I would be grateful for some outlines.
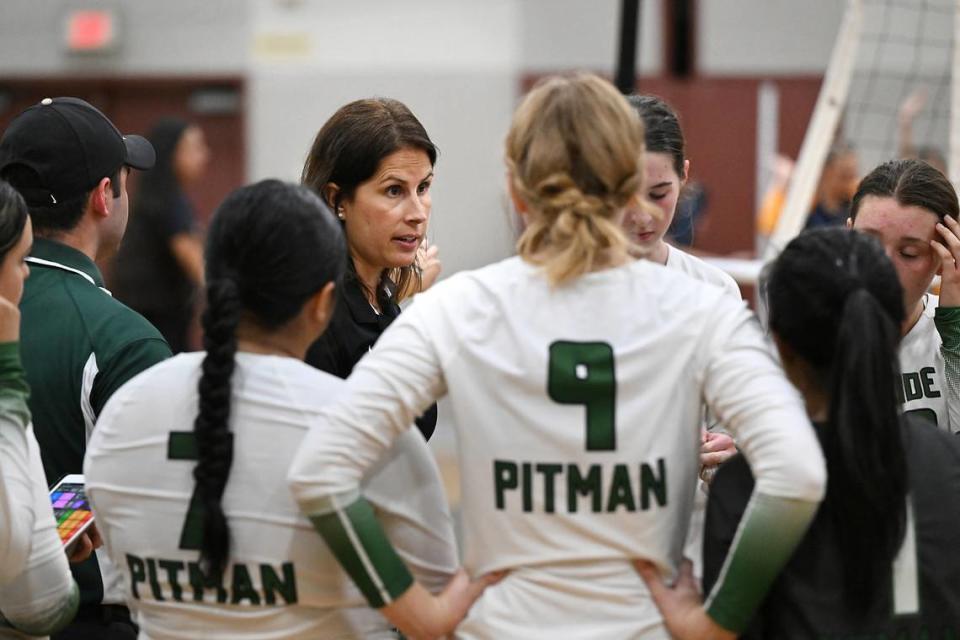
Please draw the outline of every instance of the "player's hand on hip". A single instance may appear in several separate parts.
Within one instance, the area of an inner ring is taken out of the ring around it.
[[[646,584],[664,620],[665,626],[675,640],[731,640],[737,638],[735,634],[718,625],[707,614],[702,605],[702,599],[693,576],[691,563],[687,559],[682,563],[677,581],[671,588],[664,584],[655,566],[646,560],[634,560],[634,566]]]
[[[505,571],[489,573],[472,580],[461,567],[441,593],[434,597],[416,582],[398,598],[380,610],[407,638],[414,640],[431,640],[444,637],[452,633],[466,616],[474,602],[480,597],[485,589],[499,581],[506,575]]]
[[[955,307],[960,306],[960,271],[958,263],[960,259],[960,224],[953,218],[945,215],[943,223],[938,223],[936,228],[940,236],[940,240],[931,240],[930,244],[942,261],[941,271],[940,307]]]
[[[417,263],[421,269],[421,291],[425,291],[432,286],[439,276],[442,270],[442,264],[439,258],[439,248],[435,245],[429,245],[425,240],[418,250],[417,255]]]
[[[482,595],[486,588],[495,584],[504,578],[507,572],[503,571],[489,573],[472,580],[464,569],[460,568],[438,597],[439,604],[444,609],[449,620],[455,622],[446,633],[452,632],[466,616],[475,601]]]

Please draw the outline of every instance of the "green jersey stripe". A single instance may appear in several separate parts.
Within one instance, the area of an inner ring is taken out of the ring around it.
[[[355,499],[342,508],[334,498],[326,503],[333,511],[310,516],[311,522],[327,543],[342,567],[346,570],[372,607],[379,608],[388,604],[405,592],[413,583],[412,576],[388,540],[369,503],[361,496],[355,494]]]
[[[713,591],[705,604],[709,616],[725,629],[739,633],[747,628],[757,608],[763,600],[776,577],[788,561],[816,514],[819,503],[759,494],[755,490],[745,511]]]

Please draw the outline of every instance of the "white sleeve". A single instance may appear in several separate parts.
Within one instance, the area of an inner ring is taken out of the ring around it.
[[[423,411],[446,392],[439,355],[428,338],[430,314],[427,295],[423,295],[391,324],[368,354],[359,362],[346,382],[341,399],[322,411],[317,425],[309,431],[292,463],[288,478],[294,497],[307,515],[328,511],[331,497],[355,495],[364,476]]]
[[[458,555],[452,520],[439,471],[432,453],[418,429],[409,429],[399,437],[394,446],[362,483],[362,492],[372,506],[390,541],[415,578],[429,590],[436,593],[445,587],[459,566]]]
[[[28,431],[28,479],[30,483],[30,496],[26,504],[30,504],[31,524],[28,534],[31,542],[23,559],[21,569],[0,587],[0,611],[7,622],[19,630],[32,635],[45,636],[61,628],[73,618],[78,605],[79,593],[71,575],[63,546],[56,532],[56,524],[46,488],[38,446],[32,432]]]
[[[33,479],[29,470],[28,434],[25,413],[11,413],[5,403],[0,401],[0,586],[5,585],[22,572],[31,548],[35,521],[37,515],[35,511]],[[41,477],[41,486],[45,487]]]
[[[772,348],[765,339],[756,319],[742,302],[735,302],[724,296],[704,335],[700,352],[704,362],[704,395],[709,408],[733,434],[739,448],[750,464],[757,482],[757,491],[767,495],[817,502],[824,496],[826,476],[825,462],[814,431],[807,416],[802,398],[788,380],[772,354]]]
[[[408,434],[413,420],[446,391],[439,355],[429,339],[430,308],[422,297],[384,332],[373,349],[358,364],[344,385],[341,399],[321,412],[317,422],[306,436],[292,462],[288,478],[294,498],[373,608],[379,608],[402,596],[415,580],[405,561],[419,562],[428,580],[446,561],[430,560],[421,547],[416,551],[411,541],[424,532],[421,527],[396,527],[394,533],[406,539],[395,547],[377,516],[375,508],[376,489],[370,501],[360,493],[362,479],[371,472],[401,435]],[[405,550],[402,542],[410,543]]]

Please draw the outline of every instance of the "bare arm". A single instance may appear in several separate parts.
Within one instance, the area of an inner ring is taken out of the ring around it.
[[[204,266],[202,241],[192,233],[178,233],[170,238],[170,249],[180,267],[192,282],[198,287],[202,287],[204,283]]]

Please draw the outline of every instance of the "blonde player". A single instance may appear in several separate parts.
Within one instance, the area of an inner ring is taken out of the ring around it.
[[[622,225],[625,209],[642,187],[643,128],[636,114],[609,83],[589,74],[548,80],[526,96],[514,115],[506,146],[511,196],[527,224],[515,257],[474,272],[457,274],[418,297],[353,371],[340,402],[324,409],[321,424],[306,437],[288,476],[298,503],[372,602],[410,638],[437,637],[455,630],[463,638],[665,638],[666,632],[649,594],[631,567],[630,558],[648,558],[667,575],[677,567],[696,481],[702,398],[728,424],[761,477],[731,567],[707,610],[699,609],[695,622],[705,636],[730,637],[743,626],[815,512],[825,481],[824,463],[800,400],[770,356],[752,314],[723,291],[648,261],[634,261]],[[449,395],[458,431],[462,482],[466,571],[474,576],[509,570],[464,616],[488,579],[472,585],[461,574],[439,598],[422,588],[390,546],[360,489],[361,479],[421,410],[442,395]]]
[[[205,352],[180,355],[137,376],[110,398],[89,444],[85,467],[89,491],[110,557],[125,569],[128,603],[138,614],[142,638],[198,640],[356,638],[395,637],[386,621],[370,608],[292,500],[285,482],[287,468],[305,432],[317,426],[321,407],[342,394],[344,382],[301,362],[308,347],[323,331],[332,313],[335,283],[343,276],[347,249],[337,220],[307,188],[269,180],[236,191],[223,202],[210,227],[206,251],[207,310],[204,316]],[[451,522],[435,464],[420,434],[412,431],[396,441],[377,468],[370,469],[362,484],[397,549],[424,583],[438,587],[446,583],[457,565]]]
[[[901,374],[897,390],[905,412],[922,417],[953,433],[960,432],[960,274],[956,259],[960,254],[960,227],[957,222],[960,211],[956,191],[943,174],[927,163],[919,160],[909,159],[886,162],[877,167],[862,180],[853,199],[849,224],[855,229],[878,238],[893,262],[904,291],[904,303],[907,315],[902,327],[903,336],[899,351]],[[933,278],[938,272],[941,276],[940,298],[928,292]]]

